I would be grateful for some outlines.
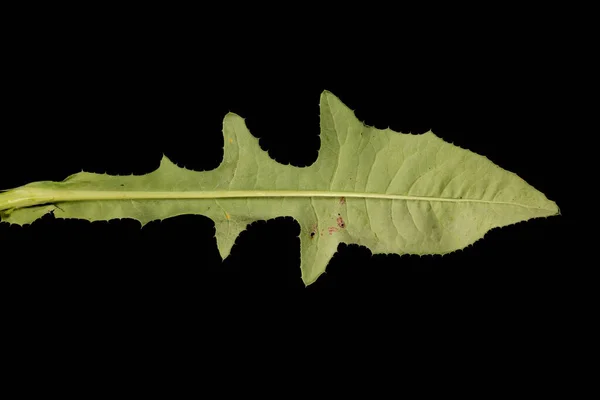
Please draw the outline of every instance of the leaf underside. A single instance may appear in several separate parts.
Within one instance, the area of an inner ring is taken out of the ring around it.
[[[557,205],[518,176],[497,166],[487,158],[445,142],[430,131],[421,135],[404,134],[364,125],[337,97],[325,90],[320,99],[321,145],[317,162],[305,168],[279,164],[260,148],[258,141],[248,130],[242,117],[232,113],[226,115],[223,122],[224,154],[222,163],[215,170],[198,172],[178,167],[165,156],[157,170],[142,176],[115,176],[83,172],[71,176],[62,182],[36,182],[0,193],[0,216],[2,221],[22,225],[30,223],[52,210],[56,218],[75,218],[97,221],[125,218],[137,219],[143,225],[151,221],[187,214],[200,214],[210,218],[215,222],[217,246],[223,260],[227,257],[238,235],[252,222],[290,215],[300,224],[301,262],[302,279],[307,286],[321,275],[341,242],[366,246],[375,254],[443,254],[464,248],[481,238],[491,229],[535,218],[559,214]],[[120,199],[103,199],[101,193],[119,193]],[[79,192],[88,193],[88,199],[76,199]],[[167,193],[171,198],[161,198],[156,193]],[[202,198],[204,193],[212,193],[214,198]],[[228,193],[238,193],[243,197],[228,197]],[[192,193],[194,198],[179,198]]]

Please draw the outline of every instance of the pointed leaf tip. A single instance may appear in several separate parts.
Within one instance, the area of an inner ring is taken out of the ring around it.
[[[229,111],[224,117],[224,123],[228,120],[232,120],[239,119],[243,120],[245,119],[238,114],[234,112]]]
[[[174,165],[174,163],[163,153],[160,163],[161,167],[163,165]]]

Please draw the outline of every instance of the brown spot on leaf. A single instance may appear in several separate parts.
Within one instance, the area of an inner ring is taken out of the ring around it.
[[[342,217],[340,216],[338,216],[337,221],[338,226],[341,228],[345,228],[345,223]]]
[[[331,236],[333,233],[338,231],[339,229],[336,227],[328,227],[328,231]]]
[[[316,236],[317,232],[317,225],[314,225],[311,230],[310,234],[309,235],[310,238],[312,239]]]
[[[346,202],[346,201],[345,197],[341,197],[339,201],[340,205],[344,205]]]

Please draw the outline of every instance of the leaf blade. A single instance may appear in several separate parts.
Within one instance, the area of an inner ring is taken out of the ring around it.
[[[404,134],[370,127],[361,123],[350,109],[327,90],[321,96],[321,147],[315,164],[302,168],[279,164],[260,148],[258,141],[249,131],[242,117],[229,112],[223,120],[224,154],[222,163],[214,170],[198,172],[180,168],[164,156],[157,170],[141,176],[113,176],[83,172],[69,177],[62,182],[36,182],[0,193],[0,208],[2,221],[24,225],[32,222],[51,210],[57,218],[80,218],[93,221],[132,217],[144,224],[154,220],[187,214],[205,215],[215,222],[217,246],[223,259],[227,258],[239,234],[252,222],[290,215],[301,225],[300,244],[302,279],[307,285],[315,281],[325,270],[339,243],[357,244],[369,247],[374,253],[417,254],[443,254],[466,247],[482,237],[491,229],[530,219],[560,214],[558,206],[514,173],[504,170],[487,158],[445,142],[430,131],[421,135]]]

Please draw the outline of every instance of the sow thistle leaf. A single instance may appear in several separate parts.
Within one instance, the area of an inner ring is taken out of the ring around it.
[[[301,226],[301,268],[303,283],[310,284],[321,275],[341,242],[366,246],[374,253],[417,254],[442,254],[461,249],[483,237],[488,230],[533,218],[559,214],[557,205],[516,175],[499,167],[486,158],[443,141],[431,132],[419,135],[403,134],[366,126],[334,95],[325,90],[320,99],[321,145],[318,159],[313,165],[302,168],[277,163],[262,150],[240,116],[230,113],[225,116],[223,124],[224,154],[222,163],[212,171],[197,172],[178,167],[164,156],[157,170],[142,176],[115,176],[83,172],[71,176],[62,182],[36,182],[0,193],[0,218],[5,222],[22,225],[30,223],[52,210],[56,218],[76,218],[96,221],[132,217],[142,224],[184,214],[202,214],[215,222],[217,246],[223,259],[227,257],[238,235],[252,222],[284,216],[292,216]]]

